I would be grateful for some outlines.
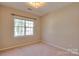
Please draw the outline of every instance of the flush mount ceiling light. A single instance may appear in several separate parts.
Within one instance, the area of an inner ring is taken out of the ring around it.
[[[45,6],[46,3],[44,2],[29,2],[30,6],[35,7],[33,8],[38,8],[44,6]]]

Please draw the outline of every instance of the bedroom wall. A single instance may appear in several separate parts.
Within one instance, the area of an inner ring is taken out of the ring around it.
[[[51,12],[46,15],[42,17],[41,16],[42,28],[41,32],[42,31],[41,33],[43,34],[41,34],[42,36],[42,40],[47,43],[51,45],[55,45],[59,47],[61,47],[68,50],[68,49],[74,51],[75,52],[79,52],[79,3],[74,3],[70,5],[60,9],[54,12]]]
[[[1,43],[1,7],[0,10],[0,49],[2,44]]]
[[[0,42],[2,42],[1,47],[0,48],[3,49],[4,49],[16,46],[21,45],[25,44],[23,45],[25,45],[37,42],[41,41],[40,40],[40,21],[39,17],[30,13],[21,11],[19,10],[13,9],[8,7],[2,6],[0,6],[0,8],[3,10],[1,11],[0,12],[1,17],[0,21],[1,19],[0,25],[1,23],[1,28],[0,26],[1,30],[2,34],[1,32],[2,39],[0,39],[1,41]],[[34,22],[36,22],[36,34],[35,35],[30,37],[31,36],[25,37],[19,37],[17,38],[13,36],[13,16],[11,14],[13,13],[19,15],[25,16],[28,17],[32,17],[38,19]],[[2,13],[2,14],[1,15],[1,13]]]

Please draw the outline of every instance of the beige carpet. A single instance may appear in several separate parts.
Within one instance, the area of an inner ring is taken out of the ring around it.
[[[0,52],[0,56],[76,56],[76,55],[71,53],[58,48],[53,47],[49,45],[42,43],[37,43],[39,44],[28,45],[30,46],[25,46],[13,49],[8,50],[3,52]]]

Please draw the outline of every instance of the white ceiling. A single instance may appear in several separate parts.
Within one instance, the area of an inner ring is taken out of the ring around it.
[[[0,2],[0,5],[8,6],[9,7],[21,10],[23,11],[32,13],[36,15],[41,16],[51,11],[54,12],[54,11],[66,6],[72,3],[68,2],[46,2],[46,5],[42,7],[38,8],[31,7],[28,3],[29,2]],[[31,10],[27,9],[29,8],[33,9]]]

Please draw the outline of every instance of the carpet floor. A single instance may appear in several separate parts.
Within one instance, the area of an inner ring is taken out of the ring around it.
[[[2,52],[0,52],[0,56],[78,56],[67,51],[65,51],[61,49],[54,47],[44,43],[37,43],[39,44],[35,44],[21,47],[7,50]]]

